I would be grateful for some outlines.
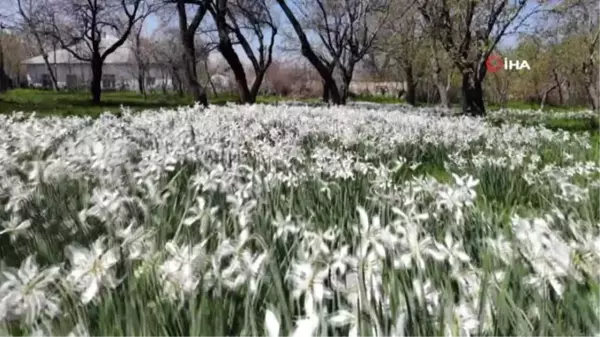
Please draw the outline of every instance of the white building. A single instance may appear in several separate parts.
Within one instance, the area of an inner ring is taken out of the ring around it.
[[[137,90],[138,69],[132,44],[127,40],[122,46],[106,57],[103,68],[102,89],[107,90],[116,89]],[[53,68],[59,87],[72,89],[79,88],[89,88],[92,76],[90,63],[77,59],[68,51],[63,48],[48,52],[48,61]],[[42,55],[23,61],[26,66],[28,82],[35,87],[52,87],[51,78]],[[158,64],[150,64],[146,74],[146,88],[159,88],[164,85],[170,87],[171,83],[168,67]],[[85,42],[69,47],[80,55],[89,55],[90,51]],[[111,36],[104,36],[101,43],[101,52],[116,42],[118,38]]]

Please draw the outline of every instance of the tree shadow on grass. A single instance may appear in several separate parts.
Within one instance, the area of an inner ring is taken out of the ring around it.
[[[543,124],[545,127],[552,130],[562,130],[572,132],[583,132],[587,131],[592,132],[599,132],[599,121],[597,117],[589,117],[591,118],[569,119],[561,119],[551,120]]]

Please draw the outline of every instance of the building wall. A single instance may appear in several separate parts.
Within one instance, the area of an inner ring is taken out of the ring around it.
[[[53,66],[59,87],[63,88],[67,88],[68,84],[78,88],[85,88],[89,87],[92,77],[91,66],[88,64],[58,64]],[[137,70],[135,66],[130,64],[105,64],[103,67],[103,78],[109,79],[113,74],[114,78],[115,89],[138,90],[137,77]],[[44,87],[44,75],[49,76],[45,64],[27,64],[27,70],[28,80],[29,84],[35,87]],[[147,88],[161,87],[163,83],[170,87],[170,79],[165,76],[163,67],[155,65],[150,67],[146,75],[147,78],[154,78],[154,83],[147,82]],[[75,82],[66,83],[69,76]],[[109,83],[103,83],[103,89],[114,89],[104,86]]]

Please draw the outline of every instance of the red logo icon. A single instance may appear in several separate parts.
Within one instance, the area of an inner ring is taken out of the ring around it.
[[[486,67],[488,72],[494,73],[504,68],[504,62],[501,56],[496,54],[493,54],[488,57],[486,61]]]

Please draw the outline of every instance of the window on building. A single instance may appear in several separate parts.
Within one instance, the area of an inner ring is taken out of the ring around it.
[[[111,75],[107,74],[108,75],[103,75],[102,84],[102,88],[105,89],[115,89],[116,87],[116,79],[115,75]]]

